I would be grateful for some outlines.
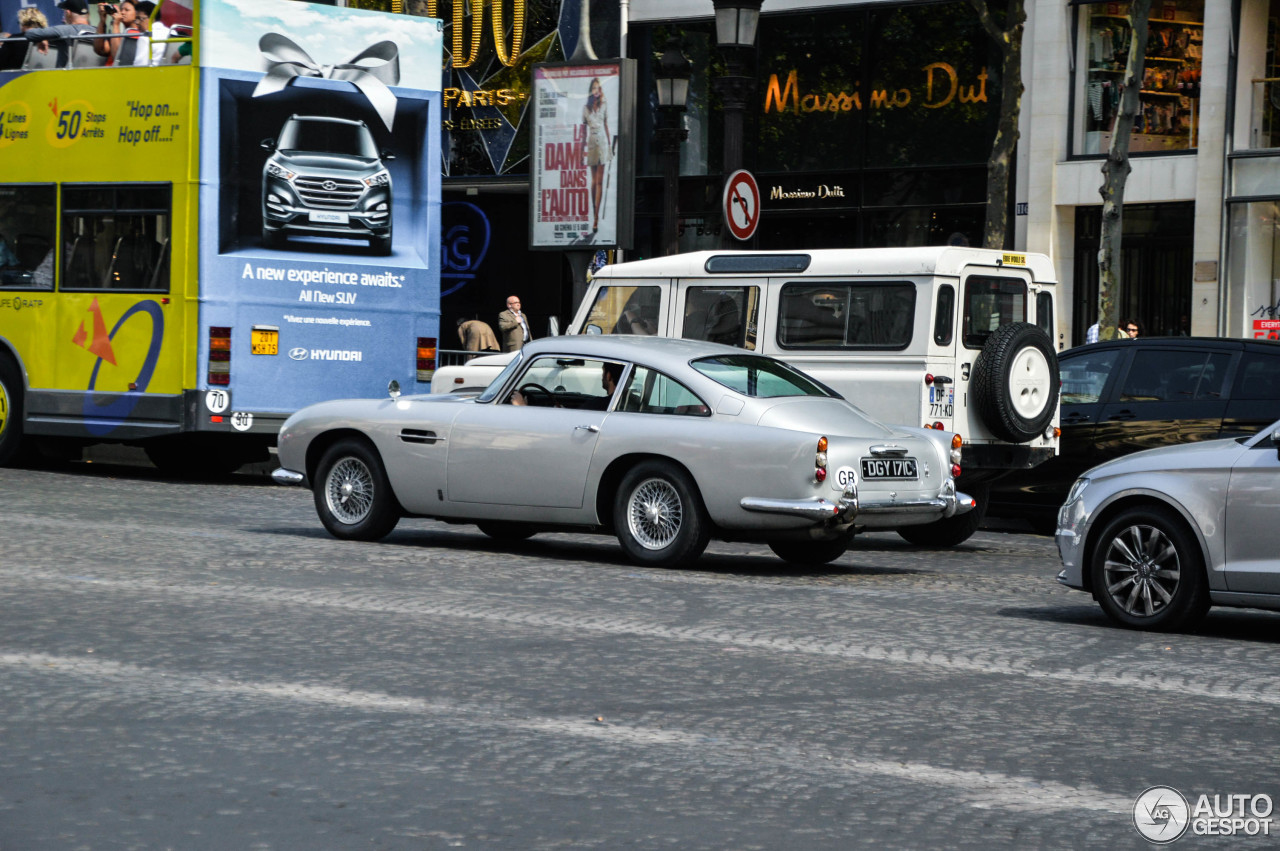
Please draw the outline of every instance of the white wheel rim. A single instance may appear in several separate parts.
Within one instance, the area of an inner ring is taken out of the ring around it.
[[[364,520],[372,509],[374,490],[373,476],[367,465],[354,457],[344,457],[331,469],[325,483],[325,500],[330,513],[340,522],[347,525],[354,525]]]
[[[683,517],[683,508],[679,493],[669,481],[661,478],[653,478],[642,481],[632,492],[627,503],[627,524],[632,538],[646,550],[660,550],[670,545],[679,533]]]
[[[1026,420],[1034,420],[1044,412],[1051,395],[1051,371],[1049,362],[1043,352],[1031,345],[1020,350],[1013,359],[1010,374],[1009,386],[1012,405],[1019,416]]]

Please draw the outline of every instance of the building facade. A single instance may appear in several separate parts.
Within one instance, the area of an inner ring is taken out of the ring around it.
[[[757,176],[763,198],[760,228],[746,247],[765,249],[982,243],[987,168],[1001,100],[1000,59],[967,2],[831,2],[827,0],[764,0],[751,70],[756,85],[745,116],[743,164]],[[571,57],[582,37],[581,9],[590,8],[589,39],[596,55],[637,59],[636,214],[631,246],[607,259],[628,259],[660,253],[664,184],[655,133],[659,120],[653,79],[659,55],[674,40],[691,63],[690,95],[680,160],[678,232],[680,251],[722,246],[723,114],[715,81],[726,69],[715,39],[711,0],[506,0],[506,21],[495,21],[487,5],[479,36],[469,14],[455,21],[448,1],[405,0],[404,11],[425,14],[429,5],[445,22],[453,93],[442,118],[446,152],[445,317],[496,314],[509,291],[519,293],[537,319],[572,314],[573,272],[560,253],[527,251],[528,187],[527,99],[530,64]],[[1138,116],[1130,144],[1132,171],[1126,184],[1120,313],[1145,325],[1147,333],[1280,337],[1280,166],[1280,0],[1155,0]],[[1058,342],[1063,347],[1080,343],[1096,316],[1101,170],[1116,116],[1128,32],[1124,2],[1027,0],[1021,108],[1008,248],[1049,254],[1061,281]],[[512,22],[520,9],[526,23],[519,40]]]

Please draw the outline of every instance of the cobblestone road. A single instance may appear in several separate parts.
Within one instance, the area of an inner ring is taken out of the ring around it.
[[[613,538],[547,534],[513,546],[495,544],[471,527],[407,520],[382,544],[340,543],[322,531],[306,492],[247,477],[230,484],[180,484],[143,470],[97,465],[55,472],[0,470],[0,849],[157,848],[200,849],[496,848],[533,849],[1146,848],[1132,825],[1132,801],[1146,787],[1167,783],[1188,795],[1280,793],[1275,767],[1280,699],[1276,615],[1215,610],[1195,635],[1155,636],[1113,629],[1087,597],[1056,585],[1057,555],[1049,538],[985,532],[949,553],[916,549],[892,535],[869,535],[834,565],[816,573],[790,570],[763,547],[714,544],[695,571],[644,569],[628,564]],[[1272,838],[1187,838],[1179,847],[1274,847]]]

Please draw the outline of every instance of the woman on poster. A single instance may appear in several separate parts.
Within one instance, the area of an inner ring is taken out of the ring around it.
[[[583,122],[588,129],[586,158],[591,175],[591,194],[593,210],[593,233],[597,232],[600,210],[603,199],[606,167],[611,158],[607,106],[600,78],[592,78],[587,101],[583,109]]]

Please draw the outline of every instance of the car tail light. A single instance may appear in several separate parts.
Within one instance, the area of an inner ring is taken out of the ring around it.
[[[930,373],[926,373],[924,377],[924,384],[928,385],[932,384],[934,380],[934,376]]]
[[[210,327],[209,332],[208,381],[209,385],[230,385],[231,327]]]
[[[430,382],[436,369],[437,344],[437,338],[429,337],[419,337],[417,341],[416,358],[417,382]]]
[[[959,464],[952,464],[951,471],[953,478],[959,478],[962,472],[961,468]]]
[[[815,468],[814,477],[816,481],[820,483],[825,481],[827,474],[827,459],[828,440],[825,436],[821,436],[817,443],[817,450],[815,456]]]
[[[932,427],[936,430],[945,430],[943,423],[940,421],[935,421]]]
[[[962,435],[954,434],[951,443],[950,460],[953,465],[960,465],[962,454],[963,440]]]

